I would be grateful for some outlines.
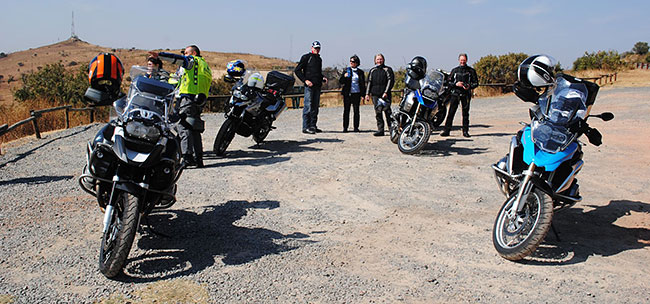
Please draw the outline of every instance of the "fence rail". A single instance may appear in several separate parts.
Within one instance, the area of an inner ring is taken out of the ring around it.
[[[34,132],[36,138],[41,139],[41,134],[40,129],[38,123],[38,119],[42,117],[42,114],[50,112],[60,111],[64,111],[65,115],[65,121],[66,129],[70,127],[69,118],[69,112],[74,111],[89,111],[89,119],[90,123],[94,123],[94,117],[95,107],[77,108],[73,108],[69,105],[65,106],[61,106],[50,108],[38,110],[34,110],[30,111],[30,117],[15,123],[10,126],[6,124],[0,126],[0,137],[20,126],[31,122],[33,124]],[[0,146],[0,155],[2,152]]]

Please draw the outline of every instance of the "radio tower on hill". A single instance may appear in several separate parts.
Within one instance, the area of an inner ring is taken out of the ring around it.
[[[72,11],[72,15],[71,30],[71,35],[70,39],[75,40],[79,40],[79,38],[76,34],[75,32],[74,19],[74,11]]]

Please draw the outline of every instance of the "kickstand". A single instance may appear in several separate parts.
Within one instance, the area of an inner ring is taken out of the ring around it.
[[[551,228],[558,242],[561,242],[561,240],[558,233],[557,232],[553,223],[551,223]]]
[[[158,236],[166,238],[171,238],[171,236],[155,231],[151,226],[148,221],[148,217],[145,216],[143,219],[144,222],[146,227],[146,230],[151,233]]]

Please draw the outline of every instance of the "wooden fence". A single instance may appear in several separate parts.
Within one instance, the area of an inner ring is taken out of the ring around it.
[[[41,118],[43,113],[58,111],[64,111],[65,119],[65,123],[66,129],[70,127],[69,116],[69,112],[82,111],[89,111],[89,119],[90,123],[94,122],[95,107],[75,108],[69,105],[66,106],[62,106],[39,110],[34,110],[30,111],[30,117],[15,123],[10,126],[8,124],[4,124],[0,126],[0,136],[1,136],[24,124],[30,123],[31,122],[33,126],[36,138],[41,139],[41,135],[38,123],[38,119]],[[1,146],[0,148],[0,155],[1,153]]]
[[[635,66],[636,69],[648,69],[650,68],[650,64],[648,63],[636,63]]]
[[[591,81],[596,83],[599,85],[610,83],[612,83],[617,80],[617,73],[614,73],[610,74],[601,74],[600,76],[594,77],[584,77],[580,78],[583,79]]]

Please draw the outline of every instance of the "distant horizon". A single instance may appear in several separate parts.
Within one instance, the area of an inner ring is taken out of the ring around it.
[[[321,53],[325,67],[347,67],[349,57],[356,53],[361,59],[361,68],[368,69],[373,66],[373,56],[380,52],[386,56],[386,64],[397,68],[402,67],[414,56],[425,56],[431,68],[451,69],[456,66],[458,53],[468,53],[470,66],[483,56],[522,52],[530,55],[542,53],[555,57],[566,70],[572,68],[573,62],[587,52],[608,51],[629,52],[636,42],[649,40],[650,24],[646,22],[645,12],[650,11],[650,3],[643,1],[626,1],[619,3],[600,1],[574,1],[567,3],[548,1],[526,2],[517,1],[467,0],[457,3],[438,1],[410,1],[403,3],[379,0],[369,4],[334,0],[325,4],[305,6],[301,1],[287,1],[280,3],[256,3],[243,10],[239,3],[197,0],[192,7],[200,7],[193,20],[171,14],[181,10],[178,3],[166,0],[137,2],[117,0],[110,6],[81,0],[45,1],[25,0],[4,5],[4,17],[0,21],[0,26],[5,30],[0,38],[0,51],[8,54],[64,41],[71,37],[72,14],[74,10],[74,32],[81,40],[100,46],[124,49],[180,49],[190,44],[195,44],[205,51],[254,54],[297,62],[302,54],[307,53],[312,41],[319,40],[323,45]]]

